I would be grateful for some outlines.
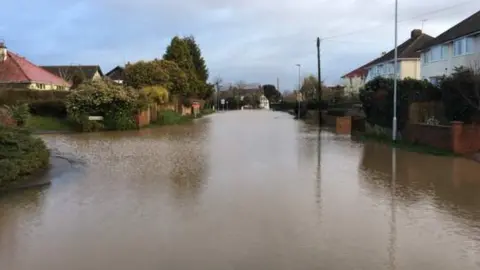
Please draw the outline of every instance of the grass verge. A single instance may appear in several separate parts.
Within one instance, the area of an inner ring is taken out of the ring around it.
[[[68,121],[68,120],[51,117],[39,116],[31,116],[28,120],[26,126],[29,130],[36,131],[71,131],[73,130],[72,126]]]
[[[158,120],[154,123],[152,123],[153,126],[160,125],[177,125],[182,124],[189,123],[193,120],[193,116],[183,116],[180,114],[176,112],[172,111],[163,111],[158,113]]]
[[[413,152],[428,154],[439,156],[459,156],[451,151],[437,148],[431,146],[413,143],[400,140],[393,142],[391,138],[384,135],[372,134],[362,134],[356,137],[360,139],[360,140],[365,141],[374,141],[389,145],[396,148],[408,151]]]

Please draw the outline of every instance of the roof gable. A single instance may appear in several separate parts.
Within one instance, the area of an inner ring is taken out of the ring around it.
[[[114,68],[105,75],[106,76],[113,80],[124,80],[124,68],[118,66]]]
[[[446,31],[433,40],[424,45],[420,50],[423,50],[430,47],[448,42],[464,36],[478,32],[480,32],[480,11],[477,12],[456,25]]]
[[[0,82],[3,83],[32,83],[32,82],[49,84],[60,85],[70,85],[61,78],[35,65],[29,61],[25,58],[18,55],[8,50],[6,60],[0,63]]]

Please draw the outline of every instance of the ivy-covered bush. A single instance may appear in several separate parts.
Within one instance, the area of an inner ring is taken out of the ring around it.
[[[394,108],[394,80],[380,77],[378,77],[367,83],[360,91],[360,99],[368,121],[372,124],[387,128],[391,128]],[[413,102],[428,101],[435,101],[441,99],[441,90],[426,80],[405,79],[403,80],[398,80],[397,89],[397,123],[399,130],[403,129],[408,120],[409,105]]]
[[[104,119],[103,124],[105,129],[112,130],[119,130],[132,129],[136,127],[134,116],[137,112],[147,106],[146,101],[140,99],[138,91],[105,81],[92,81],[80,85],[78,89],[67,97],[66,103],[68,115],[83,131],[91,131],[96,128],[102,127],[88,120],[88,116],[102,116]]]
[[[443,79],[440,84],[442,91],[442,100],[444,104],[445,112],[447,119],[451,121],[462,121],[466,122],[479,121],[480,107],[480,73],[471,69],[461,68],[457,68],[455,72],[450,76]]]
[[[12,128],[0,127],[0,188],[6,188],[11,184],[24,178],[29,175],[47,167],[49,163],[49,152],[43,141],[30,135],[27,131]]]

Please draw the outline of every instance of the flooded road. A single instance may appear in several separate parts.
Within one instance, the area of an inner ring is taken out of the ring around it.
[[[294,120],[287,114],[263,111],[243,111],[216,114],[189,125],[119,133],[103,133],[43,136],[51,148],[78,159],[80,164],[54,178],[51,187],[3,195],[0,199],[0,270],[73,270],[228,269],[446,269],[480,269],[480,165],[464,159],[423,155],[396,150],[374,143],[361,143],[323,131]]]

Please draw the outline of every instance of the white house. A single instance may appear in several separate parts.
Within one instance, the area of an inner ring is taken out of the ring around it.
[[[478,12],[446,31],[430,42],[425,45],[421,50],[421,77],[435,83],[442,77],[452,74],[456,67],[463,67],[480,69],[480,10]]]
[[[343,84],[345,88],[345,94],[358,94],[361,88],[365,85],[365,81],[368,73],[368,71],[364,66],[361,67],[356,69],[342,76]]]
[[[397,77],[401,79],[410,78],[417,79],[421,78],[421,70],[420,58],[421,58],[419,50],[425,46],[429,42],[435,38],[423,33],[420,29],[416,29],[411,32],[410,39],[409,39],[397,47],[398,52]],[[394,49],[387,53],[384,53],[378,58],[374,60],[364,67],[369,71],[366,80],[367,82],[377,77],[394,78]]]

